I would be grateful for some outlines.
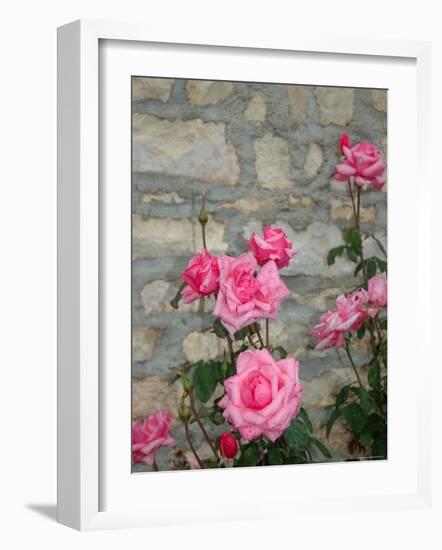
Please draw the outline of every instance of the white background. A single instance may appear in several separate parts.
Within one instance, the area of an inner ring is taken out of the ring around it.
[[[34,546],[49,548],[95,548],[99,544],[114,549],[129,544],[158,549],[269,547],[338,548],[439,548],[441,544],[440,521],[441,516],[440,435],[440,364],[435,364],[435,378],[431,388],[435,405],[433,418],[434,456],[435,507],[429,511],[407,511],[371,516],[355,513],[350,516],[314,515],[286,524],[276,522],[183,527],[79,534],[50,521],[42,512],[54,515],[55,491],[56,329],[56,26],[80,17],[170,23],[170,27],[185,25],[190,30],[202,26],[219,30],[259,28],[269,37],[310,28],[312,33],[360,35],[434,41],[433,84],[434,128],[442,128],[440,101],[442,97],[442,43],[437,2],[419,1],[388,2],[375,0],[368,4],[322,0],[307,3],[276,1],[268,3],[228,1],[214,2],[165,2],[100,0],[52,2],[48,0],[18,2],[2,5],[0,113],[0,218],[2,263],[0,291],[1,330],[0,365],[2,375],[0,392],[2,450],[0,457],[1,524],[0,544],[7,549]],[[434,213],[438,213],[441,196],[439,171],[434,170]],[[433,154],[440,156],[440,131],[434,131]],[[442,236],[440,215],[434,217],[434,236]],[[441,307],[440,295],[435,291],[435,312]],[[441,247],[439,243],[435,253],[439,261]],[[441,321],[434,314],[434,324]]]

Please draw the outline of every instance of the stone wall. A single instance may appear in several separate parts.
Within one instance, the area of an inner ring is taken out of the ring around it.
[[[283,304],[279,321],[271,323],[271,341],[280,344],[301,361],[301,375],[304,385],[304,404],[321,436],[328,406],[333,404],[337,388],[353,379],[342,354],[338,351],[313,352],[309,331],[323,310],[332,305],[337,294],[354,286],[353,265],[347,259],[338,259],[335,266],[327,267],[325,258],[329,249],[341,243],[341,229],[349,224],[351,209],[344,185],[333,180],[334,165],[338,162],[338,139],[341,131],[348,130],[354,142],[366,140],[376,143],[386,156],[387,134],[387,92],[380,90],[151,78],[133,78],[133,417],[138,420],[160,407],[174,408],[179,389],[167,385],[169,369],[184,362],[222,355],[223,345],[209,330],[212,320],[210,314],[199,312],[196,303],[173,311],[169,304],[179,286],[182,272],[192,255],[202,248],[200,229],[197,219],[201,193],[206,192],[206,208],[210,216],[207,231],[208,246],[211,252],[238,255],[247,250],[246,241],[251,233],[270,223],[285,230],[299,254],[281,274],[292,294]],[[364,228],[386,243],[386,192],[366,192],[363,198],[362,220]],[[345,456],[345,432],[338,425],[328,444],[338,457]]]

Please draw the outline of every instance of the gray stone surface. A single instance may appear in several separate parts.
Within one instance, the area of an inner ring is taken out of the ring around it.
[[[263,225],[272,224],[284,228],[299,253],[288,268],[281,273],[291,295],[283,304],[279,319],[270,326],[271,342],[282,345],[301,360],[301,377],[305,385],[304,402],[320,435],[338,387],[352,378],[344,354],[338,351],[315,352],[308,334],[321,312],[332,306],[337,295],[354,287],[353,264],[343,257],[332,268],[326,265],[328,249],[342,243],[341,230],[349,224],[351,209],[344,184],[333,181],[334,166],[339,160],[338,141],[341,131],[348,131],[354,142],[366,140],[376,143],[386,155],[387,137],[387,91],[252,83],[234,83],[138,78],[133,89],[133,249],[132,284],[134,339],[133,356],[133,417],[138,420],[159,408],[175,409],[180,389],[167,385],[172,367],[204,357],[222,356],[225,346],[210,333],[212,303],[206,301],[203,312],[196,303],[173,310],[169,304],[181,282],[181,274],[192,255],[203,247],[197,218],[201,193],[206,192],[206,207],[210,217],[207,229],[208,248],[213,252],[237,255],[247,251],[246,241],[252,231],[260,231]],[[361,216],[363,229],[375,235],[386,245],[387,192],[364,192]],[[337,457],[345,456],[346,431],[339,423],[329,442]],[[364,243],[365,256],[379,253],[376,243],[371,238]],[[177,420],[173,430],[181,448],[186,448]],[[162,464],[167,465],[173,457],[173,452],[164,449]],[[360,365],[364,363],[366,356],[363,345],[356,356]],[[197,444],[201,444],[200,434],[193,428]]]

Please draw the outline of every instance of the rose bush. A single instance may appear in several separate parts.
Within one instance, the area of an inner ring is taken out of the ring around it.
[[[336,308],[321,314],[319,321],[310,333],[316,340],[315,349],[344,348],[349,366],[353,369],[355,381],[342,387],[336,396],[335,405],[327,421],[326,432],[328,437],[337,419],[341,419],[351,435],[348,444],[349,453],[356,458],[385,459],[387,455],[387,325],[386,311],[387,301],[387,256],[385,248],[376,236],[363,232],[360,217],[363,188],[378,190],[384,185],[385,164],[376,146],[365,142],[352,146],[348,134],[341,134],[339,145],[345,160],[336,166],[336,179],[346,182],[353,213],[353,226],[343,230],[343,244],[329,251],[327,263],[332,266],[338,257],[344,254],[356,264],[354,275],[361,278],[357,285],[358,289],[336,298]],[[354,349],[358,340],[358,348],[365,346],[371,358],[364,365],[368,370],[366,382],[362,378],[360,369],[354,356]],[[365,257],[364,243],[369,239],[373,240],[381,256]]]

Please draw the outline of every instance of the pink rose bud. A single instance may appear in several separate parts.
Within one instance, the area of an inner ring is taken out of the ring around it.
[[[339,146],[340,150],[343,155],[345,154],[344,150],[344,146],[345,147],[349,149],[351,148],[351,142],[348,133],[345,132],[341,134],[339,141]]]
[[[290,357],[276,362],[267,349],[253,350],[247,350],[238,356],[236,368],[237,374],[224,380],[226,394],[219,402],[219,407],[224,409],[224,416],[240,434],[244,440],[253,440],[263,436],[273,442],[280,437],[291,421],[299,412],[301,405],[301,398],[303,390],[299,377],[299,362],[295,359]]]
[[[204,296],[207,296],[218,291],[219,285],[219,270],[217,257],[210,254],[206,250],[192,258],[183,273],[183,279],[187,285],[184,289],[182,294],[184,303],[188,304]]]
[[[293,245],[283,230],[278,228],[273,228],[269,226],[263,229],[263,239],[254,232],[248,242],[249,248],[254,255],[259,265],[264,265],[269,261],[273,260],[279,269],[283,268],[288,266],[290,261],[296,254],[293,249]]]
[[[220,437],[218,446],[220,454],[225,458],[229,459],[234,458],[237,453],[238,449],[238,444],[236,439],[229,433],[223,432]]]
[[[335,177],[337,181],[347,182],[351,176],[354,178],[354,182],[357,186],[370,185],[377,190],[381,190],[385,183],[384,173],[386,165],[375,145],[367,142],[363,142],[359,143],[354,146],[350,146],[349,140],[348,145],[343,133],[340,139],[340,147],[345,158],[341,163],[335,166]]]
[[[385,272],[381,274],[373,276],[368,282],[368,297],[371,303],[380,308],[386,306],[387,302],[387,277]]]

